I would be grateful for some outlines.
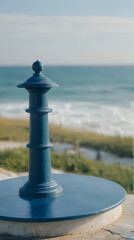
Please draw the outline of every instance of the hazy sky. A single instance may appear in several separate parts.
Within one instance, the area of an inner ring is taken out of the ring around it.
[[[122,64],[134,64],[134,0],[22,0],[0,0],[0,65],[31,65],[31,63],[37,59],[48,65],[83,65]]]

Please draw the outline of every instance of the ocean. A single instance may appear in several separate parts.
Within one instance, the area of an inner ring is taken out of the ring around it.
[[[50,78],[54,82],[59,84],[59,88],[54,88],[48,92],[49,107],[53,109],[53,112],[49,116],[49,120],[51,123],[63,125],[65,127],[74,129],[91,131],[108,135],[134,136],[134,66],[49,66],[44,69],[43,74]],[[33,73],[31,67],[0,67],[0,117],[24,119],[29,117],[25,110],[28,106],[28,94],[26,90],[17,88],[17,84],[26,81]]]

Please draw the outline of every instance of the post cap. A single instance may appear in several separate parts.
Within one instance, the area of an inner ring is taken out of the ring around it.
[[[31,77],[23,83],[22,83],[18,85],[17,86],[17,87],[22,88],[30,89],[35,88],[40,88],[48,90],[52,88],[52,87],[56,87],[59,86],[55,83],[54,83],[48,78],[41,73],[41,72],[43,69],[43,64],[38,60],[36,61],[32,64],[32,68],[35,72],[32,77]]]

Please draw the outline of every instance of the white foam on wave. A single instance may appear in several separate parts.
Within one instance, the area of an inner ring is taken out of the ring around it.
[[[10,118],[21,119],[25,119],[29,116],[28,115],[25,111],[26,108],[28,108],[28,102],[18,102],[16,103],[1,103],[0,106],[0,117]]]
[[[50,122],[54,123],[58,125],[62,125],[68,128],[83,130],[93,131],[98,133],[102,133],[106,135],[132,136],[134,136],[134,103],[130,105],[130,108],[118,106],[110,106],[98,103],[84,102],[74,102],[70,103],[58,102],[53,103],[55,102],[51,103],[51,107],[54,109],[53,114],[50,115]]]
[[[114,106],[110,106],[98,103],[86,102],[66,102],[57,101],[53,102],[50,102],[49,105],[54,111],[49,115],[49,121],[52,123],[73,129],[93,131],[98,133],[102,133],[106,135],[132,136],[134,136],[134,102],[130,103],[129,107]],[[24,102],[22,103],[6,103],[0,104],[0,116],[8,118],[19,118],[24,119],[28,118],[29,114],[25,113],[25,110],[28,106],[28,102]]]

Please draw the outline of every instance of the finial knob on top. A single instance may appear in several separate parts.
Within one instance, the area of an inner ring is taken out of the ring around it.
[[[43,69],[43,64],[39,61],[38,60],[36,61],[32,64],[32,68],[35,73],[34,73],[32,77],[28,78],[25,82],[18,85],[18,87],[22,88],[31,89],[36,88],[34,89],[39,88],[46,89],[47,91],[53,87],[57,87],[58,85],[54,83],[48,78],[41,73],[41,72]]]
[[[43,69],[43,64],[39,61],[38,60],[34,62],[32,66],[32,69],[36,72],[34,73],[38,75],[39,73],[40,75],[40,73]]]

